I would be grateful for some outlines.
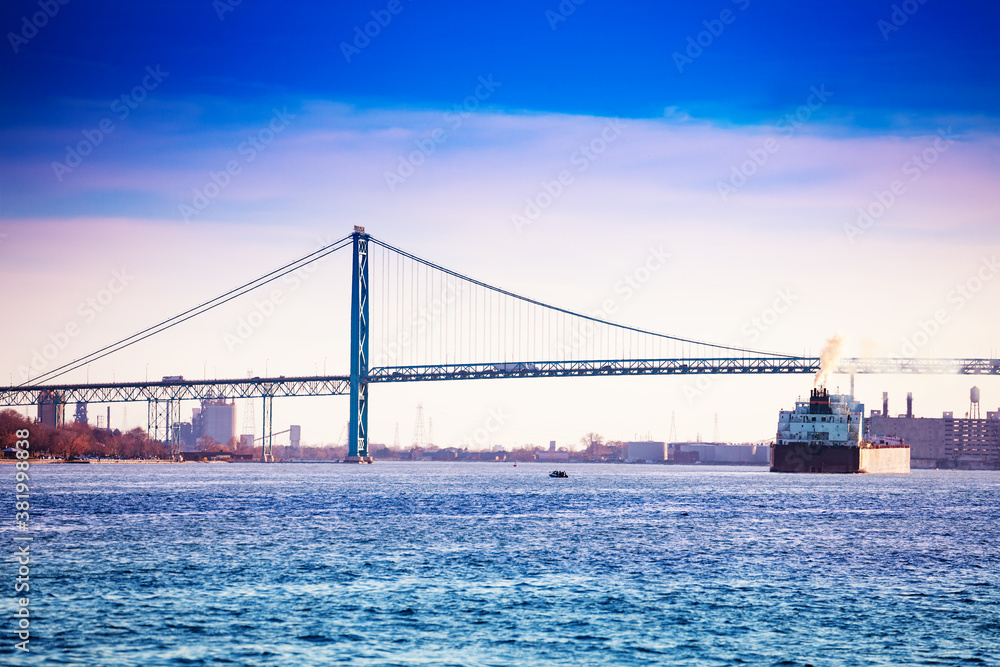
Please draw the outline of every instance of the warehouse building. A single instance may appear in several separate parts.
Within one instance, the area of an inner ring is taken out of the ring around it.
[[[911,450],[911,468],[1000,469],[1000,410],[987,412],[985,418],[980,416],[980,393],[978,387],[973,387],[970,393],[970,408],[965,417],[955,417],[953,412],[944,412],[940,418],[915,417],[913,412],[912,393],[907,396],[907,412],[896,417],[888,416],[888,395],[883,393],[883,411],[872,410],[867,425],[868,431],[875,435],[892,435],[902,437]]]

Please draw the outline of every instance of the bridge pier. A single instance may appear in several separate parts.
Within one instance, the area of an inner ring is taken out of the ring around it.
[[[169,442],[176,445],[179,434],[171,427],[180,421],[180,401],[169,398],[164,399],[152,398],[147,400],[147,432],[152,439],[161,442]]]
[[[346,462],[355,463],[371,463],[372,460],[368,453],[368,384],[367,380],[369,351],[369,301],[368,236],[362,227],[355,226],[353,234],[351,337],[350,411],[349,436],[349,447]]]
[[[263,405],[262,452],[262,462],[274,462],[273,451],[273,396],[264,395],[263,400]]]

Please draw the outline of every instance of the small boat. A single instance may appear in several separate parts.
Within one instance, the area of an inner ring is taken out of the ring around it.
[[[568,478],[568,474],[564,471],[553,471],[549,473],[549,477],[554,478]]]

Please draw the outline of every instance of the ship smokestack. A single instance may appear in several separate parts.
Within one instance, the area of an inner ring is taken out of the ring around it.
[[[828,391],[823,387],[811,389],[810,397],[809,414],[831,414],[832,410],[830,406],[830,399]]]
[[[883,392],[883,402],[882,417],[889,417],[888,408],[888,392]]]
[[[913,418],[912,407],[913,397],[912,392],[908,392],[906,402],[907,407],[906,412],[906,418]]]

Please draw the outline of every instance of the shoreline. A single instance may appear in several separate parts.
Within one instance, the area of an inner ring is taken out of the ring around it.
[[[89,464],[111,464],[115,465],[128,464],[164,464],[187,463],[183,461],[145,460],[141,459],[119,460],[92,460],[68,462],[60,459],[23,459],[31,465],[66,464],[70,465]],[[23,460],[0,458],[0,464],[15,464]]]

